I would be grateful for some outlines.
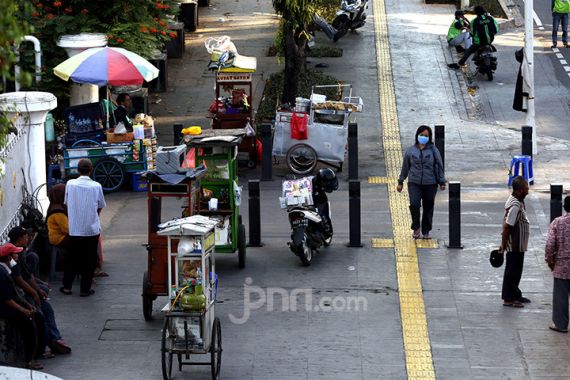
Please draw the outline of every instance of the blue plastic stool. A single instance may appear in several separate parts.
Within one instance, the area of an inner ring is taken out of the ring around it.
[[[525,155],[521,155],[515,156],[512,159],[509,171],[509,176],[508,185],[511,186],[512,182],[515,177],[519,176],[519,168],[522,164],[522,176],[526,179],[529,184],[533,184],[534,182],[532,162],[532,157]]]

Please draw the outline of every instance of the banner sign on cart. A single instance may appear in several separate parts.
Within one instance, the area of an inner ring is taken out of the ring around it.
[[[217,82],[248,82],[252,81],[252,74],[250,73],[218,73],[217,76]]]

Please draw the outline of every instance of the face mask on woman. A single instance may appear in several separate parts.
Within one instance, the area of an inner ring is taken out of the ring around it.
[[[429,138],[428,136],[420,135],[419,134],[418,139],[419,144],[425,145],[426,144],[429,142]]]
[[[9,266],[12,268],[16,266],[17,264],[17,262],[13,259],[11,259],[9,263]]]

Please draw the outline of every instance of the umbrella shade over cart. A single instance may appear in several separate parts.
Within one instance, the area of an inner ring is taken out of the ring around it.
[[[137,54],[121,48],[105,47],[88,49],[66,60],[54,68],[55,75],[67,82],[70,78],[73,82],[85,84],[90,84],[101,86],[111,85],[112,86],[139,85],[146,81],[148,82],[158,77],[159,71],[155,66]]]

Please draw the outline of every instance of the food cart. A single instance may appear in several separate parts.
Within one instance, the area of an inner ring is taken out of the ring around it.
[[[277,110],[273,140],[273,155],[277,157],[285,157],[287,166],[294,174],[305,175],[311,173],[315,168],[318,162],[324,162],[342,171],[348,136],[348,124],[355,121],[353,114],[363,110],[363,103],[361,98],[352,95],[352,85],[333,85],[313,86],[311,99],[299,99],[294,110]],[[292,118],[301,115],[306,121],[306,136],[300,139],[292,138]],[[328,89],[338,89],[339,100],[327,100],[324,95],[318,94]]]
[[[154,158],[157,147],[157,141],[154,135],[154,128],[152,119],[145,116],[137,115],[140,119],[144,119],[146,124],[135,125],[138,133],[129,132],[121,134],[115,134],[113,129],[107,129],[104,120],[104,113],[100,102],[66,108],[65,113],[66,131],[63,150],[64,166],[66,177],[76,173],[79,160],[86,158],[90,159],[93,165],[92,178],[101,184],[104,192],[111,192],[119,190],[127,180],[129,174],[133,176],[138,172],[154,169]]]
[[[159,225],[158,235],[167,238],[168,276],[169,301],[162,310],[165,314],[162,332],[161,347],[161,359],[163,378],[167,380],[172,378],[173,356],[177,356],[178,368],[180,372],[183,365],[211,365],[212,380],[219,379],[221,365],[222,345],[220,320],[215,315],[215,306],[218,281],[215,269],[215,227],[219,221],[203,216],[195,215],[190,217],[173,220]],[[210,361],[206,362],[190,361],[190,355],[210,354]]]
[[[239,268],[244,268],[246,259],[246,232],[245,227],[242,223],[240,214],[241,192],[238,182],[236,157],[240,145],[245,137],[246,133],[245,129],[226,129],[222,130],[203,130],[200,136],[185,135],[185,140],[188,146],[195,149],[195,163],[204,163],[208,169],[204,177],[200,182],[200,201],[197,205],[196,213],[210,216],[216,218],[220,221],[220,226],[216,231],[216,253],[238,253],[238,262]]]
[[[216,82],[215,89],[216,99],[210,109],[213,129],[228,129],[245,128],[249,125],[251,129],[250,136],[244,137],[239,147],[239,152],[243,152],[247,158],[248,167],[253,168],[257,165],[257,141],[253,127],[254,114],[253,107],[253,74],[256,64],[255,58],[237,56],[237,60],[253,59],[253,62],[243,66],[252,67],[249,69],[233,67],[220,69],[216,74]]]
[[[183,180],[177,183],[168,182],[156,174],[149,172],[143,174],[148,182],[148,241],[146,245],[148,255],[147,268],[143,275],[142,288],[143,315],[146,321],[152,320],[153,302],[158,296],[168,295],[167,280],[171,274],[167,268],[173,263],[168,260],[168,239],[164,236],[158,234],[160,224],[174,218],[193,215],[198,201],[200,186],[200,180],[205,174],[205,170],[195,170],[184,176]],[[176,248],[176,240],[170,244]]]

